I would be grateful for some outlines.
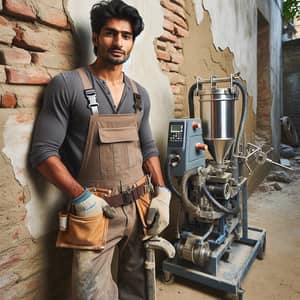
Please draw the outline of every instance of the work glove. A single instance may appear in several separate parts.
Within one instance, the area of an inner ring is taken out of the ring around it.
[[[171,193],[169,189],[163,186],[155,186],[155,196],[152,198],[147,214],[146,222],[148,226],[147,234],[152,236],[160,234],[169,224],[169,206],[171,197]]]
[[[92,193],[87,189],[85,189],[79,196],[74,199],[73,198],[72,205],[73,203],[75,209],[76,215],[81,216],[94,216],[99,214],[103,212],[103,213],[106,217],[110,219],[114,217],[116,213],[115,209],[108,204],[103,198],[97,196]]]

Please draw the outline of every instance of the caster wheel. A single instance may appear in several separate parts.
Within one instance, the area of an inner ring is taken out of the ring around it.
[[[230,262],[231,256],[231,251],[229,250],[227,251],[226,251],[223,255],[221,259],[226,262]]]
[[[262,260],[264,259],[266,250],[266,236],[265,236],[262,241],[262,243],[259,250],[257,255],[257,259]]]
[[[161,278],[162,283],[167,284],[165,285],[170,285],[174,283],[175,278],[173,274],[169,272],[163,272]]]
[[[237,297],[238,300],[243,300],[243,297],[245,290],[244,290],[241,288],[239,288],[239,291]]]

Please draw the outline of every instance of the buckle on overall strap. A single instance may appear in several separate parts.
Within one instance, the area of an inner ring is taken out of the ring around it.
[[[92,113],[93,114],[100,112],[98,110],[99,104],[96,100],[96,93],[95,89],[85,89],[84,92],[86,99],[87,97],[88,102],[88,106]]]
[[[133,94],[134,98],[134,107],[135,111],[139,110],[140,112],[142,109],[142,103],[140,94],[135,93]]]

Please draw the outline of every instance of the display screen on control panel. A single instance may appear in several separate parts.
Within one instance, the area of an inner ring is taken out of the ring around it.
[[[182,131],[183,127],[183,125],[181,124],[171,124],[171,128],[170,129],[171,133],[180,132]]]
[[[180,147],[183,145],[184,133],[184,122],[173,122],[175,123],[170,123],[169,130],[169,135],[168,140],[169,146],[175,146]]]

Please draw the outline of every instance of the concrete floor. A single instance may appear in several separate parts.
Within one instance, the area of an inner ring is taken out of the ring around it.
[[[248,201],[249,215],[249,225],[254,227],[265,228],[267,232],[266,254],[264,260],[255,260],[241,287],[245,290],[243,300],[299,300],[300,298],[300,192],[300,165],[294,162],[294,167],[296,171],[292,173],[294,180],[291,184],[284,184],[280,183],[282,191],[263,192],[258,189],[252,194]],[[231,295],[222,293],[177,277],[172,285],[166,285],[157,280],[157,292],[159,300],[169,299],[176,300],[199,299],[203,300],[218,299],[222,299],[227,300],[236,298]]]

